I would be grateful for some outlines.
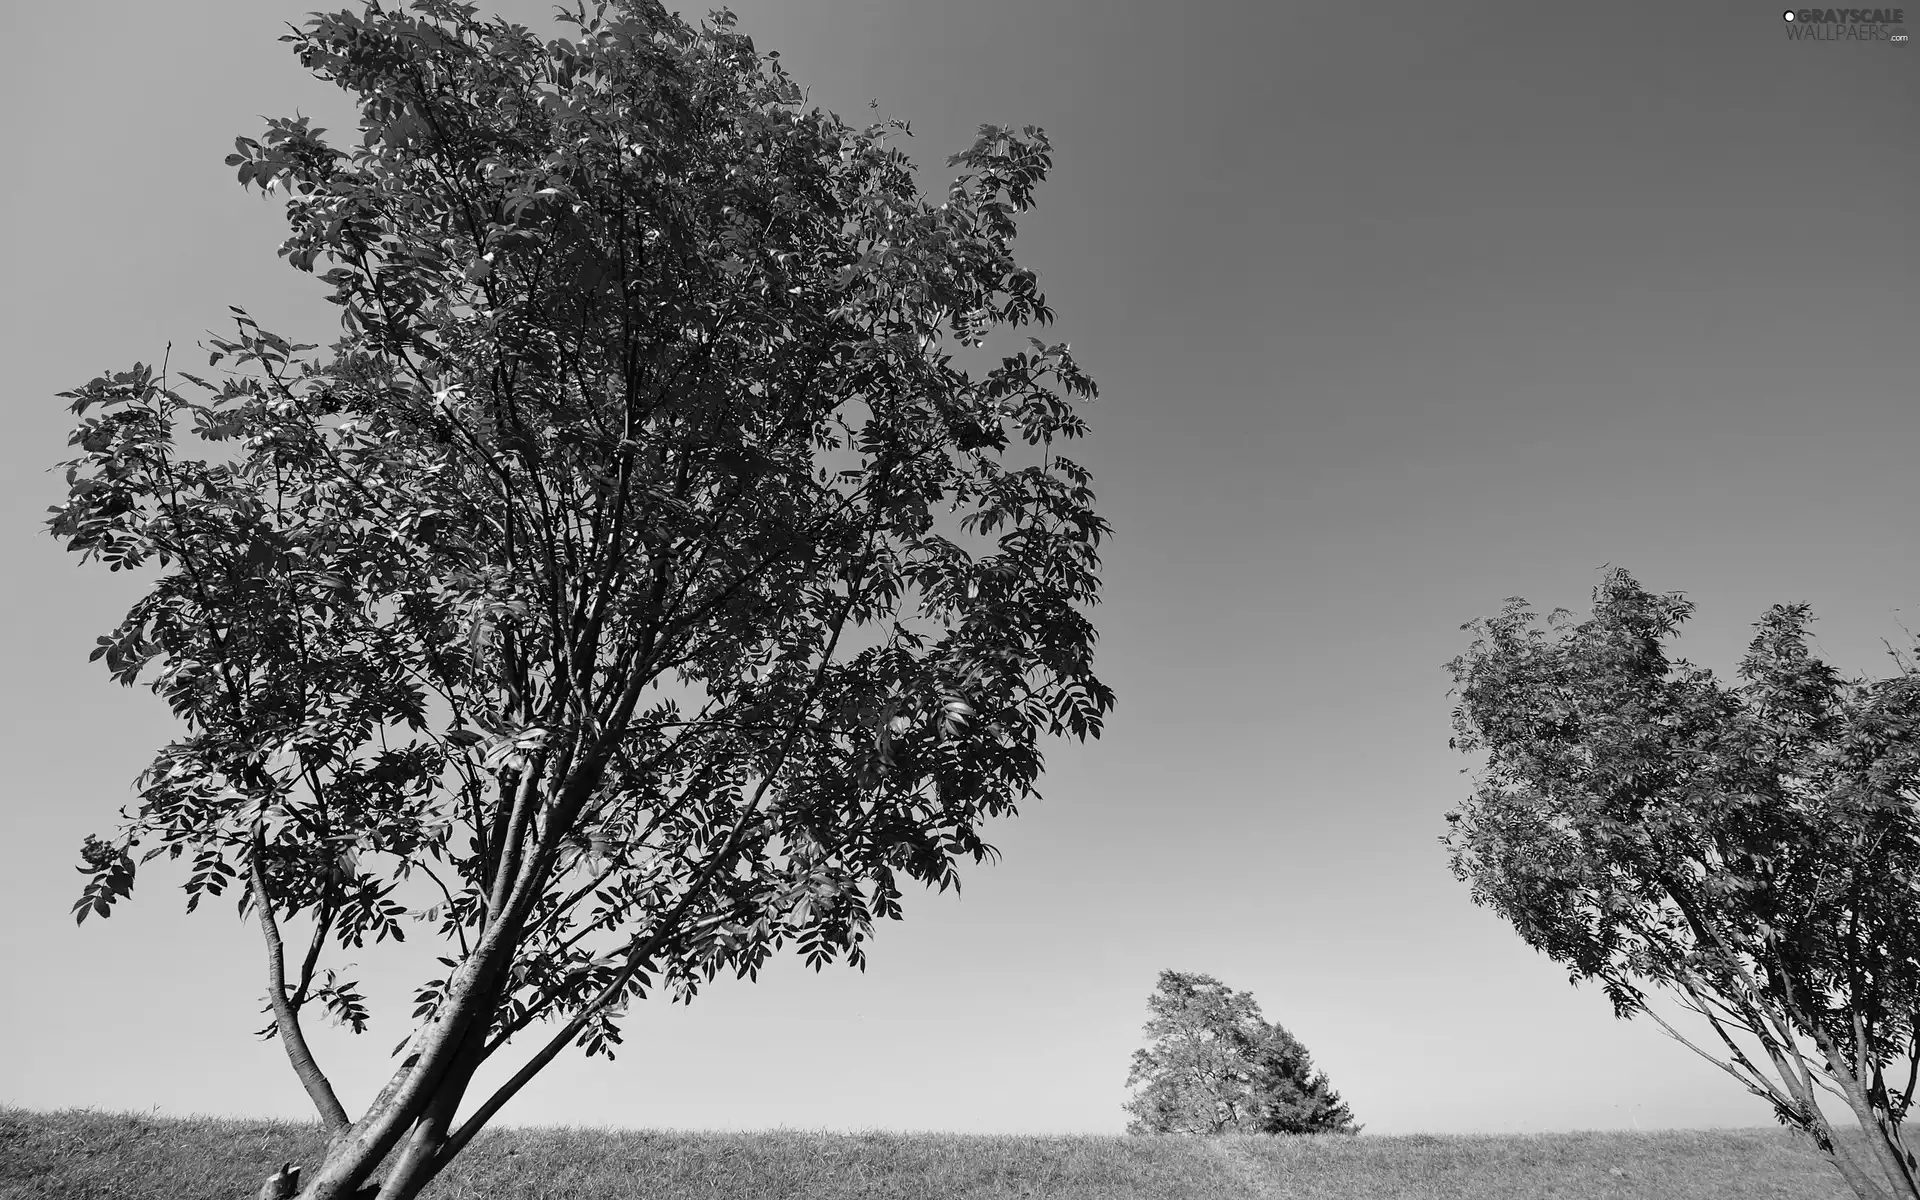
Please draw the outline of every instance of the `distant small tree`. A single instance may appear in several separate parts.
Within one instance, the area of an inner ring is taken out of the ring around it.
[[[1863,1200],[1920,1196],[1915,1161],[1901,1134],[1920,1072],[1915,1030],[1920,985],[1920,675],[1906,662],[1892,679],[1846,680],[1808,651],[1806,605],[1774,606],[1761,621],[1738,671],[1745,686],[1724,687],[1707,671],[1667,657],[1664,644],[1693,609],[1679,594],[1651,595],[1617,569],[1595,589],[1592,619],[1576,625],[1560,610],[1540,630],[1523,600],[1509,600],[1499,616],[1467,625],[1479,637],[1450,667],[1456,682],[1455,747],[1488,756],[1472,798],[1448,816],[1453,870],[1531,945],[1570,969],[1573,979],[1599,981],[1620,1018],[1643,1013],[1771,1105],[1781,1123],[1805,1132]],[[1706,1022],[1711,1053],[1646,1006],[1646,986],[1663,988]],[[1863,1149],[1837,1142],[1817,1100],[1822,1089],[1848,1106],[1868,1136]]]
[[[1359,1132],[1347,1108],[1322,1073],[1315,1073],[1305,1047],[1281,1026],[1266,1023],[1251,993],[1234,992],[1212,976],[1165,971],[1149,1001],[1151,1018],[1143,1031],[1152,1044],[1135,1052],[1127,1084],[1136,1093],[1123,1107],[1134,1116],[1128,1132],[1212,1135],[1230,1132],[1290,1133]]]
[[[1352,1112],[1333,1088],[1324,1072],[1315,1072],[1310,1055],[1302,1043],[1277,1022],[1269,1026],[1267,1037],[1257,1046],[1254,1057],[1253,1091],[1258,1107],[1256,1131],[1271,1134],[1357,1133],[1361,1128],[1353,1123]]]

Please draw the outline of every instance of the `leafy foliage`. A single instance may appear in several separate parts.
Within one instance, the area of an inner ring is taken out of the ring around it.
[[[353,1134],[364,1150],[412,1127],[441,1165],[498,1106],[490,1102],[451,1139],[421,1114],[509,1038],[541,1019],[565,1021],[533,1069],[569,1040],[611,1058],[623,1005],[664,986],[683,999],[724,969],[747,977],[789,942],[814,966],[863,960],[876,920],[900,917],[902,879],[958,887],[957,863],[991,855],[978,828],[1036,793],[1044,736],[1096,737],[1114,696],[1091,671],[1101,538],[1088,473],[1057,449],[1086,430],[1074,402],[1096,394],[1066,346],[1033,339],[990,356],[989,339],[1053,317],[1010,243],[1052,161],[1044,133],[985,126],[940,204],[924,200],[887,124],[858,128],[801,104],[801,90],[721,13],[695,30],[651,0],[563,12],[572,35],[550,41],[447,0],[419,0],[408,11],[318,14],[289,40],[304,66],[358,97],[361,129],[343,149],[303,118],[275,120],[228,157],[242,185],[284,197],[291,232],[280,254],[327,284],[345,333],[328,351],[271,334],[235,308],[235,333],[208,344],[218,380],[137,365],[65,394],[81,419],[52,533],[85,558],[157,578],[94,655],[121,684],[145,680],[187,727],[139,779],[139,803],[114,841],[89,841],[81,919],[130,893],[133,850],[194,856],[188,906],[234,882],[268,939],[276,1033],[297,1039],[299,1005],[315,999],[358,1030],[369,1018],[353,985],[315,974],[325,949],[396,939],[421,918],[458,951],[418,994],[411,1056]],[[283,975],[279,923],[309,920],[315,938],[294,979]],[[365,1170],[328,1166],[308,1194],[345,1195]],[[296,1068],[326,1115],[331,1089],[291,1043]],[[194,459],[176,444],[190,434],[216,453]]]
[[[1353,1123],[1351,1110],[1332,1088],[1325,1072],[1316,1072],[1308,1050],[1288,1031],[1275,1022],[1254,1052],[1253,1091],[1259,1107],[1254,1130],[1267,1134],[1359,1133],[1361,1127]]]
[[[1135,1052],[1126,1085],[1136,1093],[1124,1107],[1134,1118],[1128,1132],[1210,1135],[1232,1132],[1279,1134],[1359,1132],[1349,1111],[1323,1073],[1316,1073],[1305,1047],[1279,1024],[1267,1025],[1251,993],[1235,992],[1211,976],[1164,971],[1149,999],[1150,1019],[1144,1031],[1151,1044]]]
[[[1901,1133],[1920,1066],[1913,1019],[1920,1008],[1920,819],[1920,679],[1908,665],[1886,680],[1845,679],[1808,649],[1806,605],[1775,606],[1757,623],[1734,688],[1666,652],[1666,642],[1693,610],[1680,594],[1649,595],[1624,571],[1612,570],[1595,590],[1593,617],[1577,625],[1560,610],[1540,629],[1522,600],[1509,600],[1499,616],[1466,626],[1478,635],[1468,653],[1450,664],[1458,693],[1454,746],[1488,758],[1472,798],[1449,816],[1453,871],[1536,948],[1606,990],[1618,1017],[1644,1012],[1771,1104],[1781,1122],[1805,1131],[1830,1156],[1838,1153],[1815,1087],[1839,1096],[1869,1133],[1870,1162],[1839,1152],[1835,1161],[1860,1196],[1920,1195]],[[1662,987],[1708,1023],[1715,1053],[1696,1047],[1647,1005],[1645,986]]]

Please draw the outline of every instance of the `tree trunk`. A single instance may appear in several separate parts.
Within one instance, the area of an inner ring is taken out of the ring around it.
[[[1858,1063],[1849,1060],[1831,1034],[1817,1023],[1808,1021],[1807,1025],[1833,1079],[1867,1140],[1867,1155],[1884,1181],[1884,1187],[1876,1183],[1872,1192],[1864,1191],[1852,1176],[1847,1176],[1848,1182],[1863,1200],[1920,1200],[1920,1185],[1902,1147],[1898,1146],[1897,1131],[1891,1131],[1885,1122],[1887,1114],[1871,1101],[1859,1070],[1867,1065],[1863,1055]],[[1856,1045],[1864,1042],[1865,1032],[1856,1017]],[[1861,1166],[1857,1171],[1863,1178],[1869,1173]]]
[[[1832,1162],[1858,1200],[1899,1200],[1854,1153],[1836,1138],[1834,1129],[1819,1112],[1817,1106],[1813,1110],[1814,1124],[1802,1129],[1814,1147]]]
[[[450,1160],[442,1155],[460,1104],[483,1057],[487,1031],[486,1023],[476,1020],[472,1024],[458,1059],[420,1117],[414,1124],[399,1158],[387,1172],[376,1200],[413,1200]]]
[[[1871,1105],[1857,1079],[1843,1074],[1838,1080],[1867,1140],[1867,1154],[1886,1179],[1887,1186],[1879,1189],[1871,1196],[1855,1187],[1862,1200],[1878,1200],[1882,1196],[1904,1200],[1920,1200],[1920,1188],[1916,1184],[1913,1170],[1904,1160],[1903,1151],[1894,1144],[1882,1122],[1883,1118]]]
[[[1894,1196],[1867,1171],[1848,1149],[1834,1141],[1831,1150],[1824,1153],[1834,1164],[1858,1200],[1895,1200]]]
[[[464,967],[451,981],[439,1013],[417,1034],[401,1066],[359,1120],[332,1141],[326,1156],[297,1200],[368,1200],[388,1194],[379,1186],[363,1186],[403,1137],[411,1138],[401,1159],[407,1178],[415,1180],[407,1196],[416,1194],[433,1172],[420,1173],[435,1157],[429,1153],[422,1161],[412,1154],[414,1138],[436,1151],[446,1136],[446,1128],[482,1055],[491,1015],[499,1001],[504,969],[520,939],[533,896],[531,869],[523,871],[500,916],[492,923]],[[444,1107],[437,1128],[430,1116]]]
[[[455,1108],[465,1083],[455,1070],[463,1058],[468,1026],[483,1023],[478,1017],[456,1011],[448,1013],[417,1043],[382,1093],[355,1124],[334,1141],[297,1200],[372,1200],[381,1190],[367,1181],[403,1137],[414,1131],[441,1100],[444,1092],[451,1091]],[[461,1041],[456,1047],[444,1045],[456,1037]]]
[[[362,1186],[431,1102],[436,1089],[416,1087],[413,1076],[430,1067],[424,1056],[410,1056],[413,1065],[400,1068],[400,1087],[391,1087],[382,1101],[377,1101],[346,1134],[334,1141],[297,1200],[372,1200],[378,1188]],[[401,1111],[402,1104],[412,1111]]]

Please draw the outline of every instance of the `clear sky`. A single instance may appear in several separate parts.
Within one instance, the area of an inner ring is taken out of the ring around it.
[[[789,956],[754,984],[722,981],[689,1006],[639,1006],[618,1063],[562,1058],[504,1112],[507,1123],[1119,1132],[1126,1068],[1159,970],[1207,972],[1248,991],[1303,1040],[1372,1133],[1770,1124],[1766,1108],[1646,1023],[1625,1023],[1466,896],[1436,840],[1468,784],[1448,746],[1447,662],[1468,643],[1459,626],[1514,595],[1582,611],[1605,563],[1700,604],[1684,653],[1725,672],[1769,603],[1811,602],[1822,649],[1845,670],[1876,673],[1914,619],[1920,413],[1920,46],[1788,41],[1774,2],[1302,4],[1224,0],[737,0],[743,26],[828,108],[906,117],[929,186],[981,122],[1045,125],[1058,159],[1021,243],[1083,364],[1104,386],[1083,451],[1112,524],[1100,667],[1121,698],[1102,743],[1053,750],[1041,800],[991,832],[1005,861],[967,871],[964,895],[908,895],[906,921],[883,928],[868,971],[813,974]],[[0,811],[0,1102],[260,1115],[311,1115],[279,1046],[255,1040],[264,975],[256,930],[219,902],[188,918],[174,877],[153,869],[111,920],[72,925],[80,837],[109,828],[134,776],[171,731],[159,699],[113,686],[86,654],[135,596],[133,582],[71,559],[42,530],[71,418],[54,393],[201,338],[236,303],[297,340],[329,342],[335,320],[316,283],[277,261],[278,206],[241,193],[221,160],[234,138],[296,108],[350,130],[342,97],[305,76],[275,38],[305,7],[277,0],[0,5],[0,145],[13,182],[0,192],[0,347],[9,370],[1,464],[1,746],[9,776]],[[316,1050],[356,1112],[406,1030],[403,989],[432,942],[361,955],[378,1009],[370,1034],[317,1030]],[[507,14],[547,28],[545,3],[501,0]]]

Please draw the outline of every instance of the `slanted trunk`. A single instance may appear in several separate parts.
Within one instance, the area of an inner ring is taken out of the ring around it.
[[[297,1200],[370,1200],[389,1193],[370,1181],[372,1174],[403,1139],[413,1137],[441,1108],[456,1108],[472,1068],[460,1073],[468,1026],[485,1024],[478,1016],[463,1021],[458,1013],[443,1013],[443,1020],[430,1027],[409,1052],[395,1076],[358,1122],[331,1143],[323,1161],[313,1172]]]
[[[435,1017],[415,1036],[400,1067],[359,1120],[335,1138],[298,1200],[369,1200],[415,1195],[437,1169],[438,1149],[467,1086],[482,1057],[491,1015],[498,1003],[505,969],[519,942],[535,894],[536,862],[522,868],[497,920],[490,925],[461,972],[457,972]],[[368,1184],[371,1175],[404,1138],[409,1141],[397,1164],[399,1192]]]
[[[1834,1140],[1826,1155],[1834,1164],[1858,1200],[1896,1200],[1895,1196],[1856,1158],[1853,1152]]]
[[[278,1173],[268,1183],[284,1189],[270,1193],[263,1187],[260,1200],[321,1200],[373,1200],[398,1196],[412,1198],[431,1176],[420,1176],[417,1169],[406,1169],[416,1145],[424,1139],[438,1143],[431,1133],[421,1132],[450,1117],[465,1089],[465,1079],[443,1069],[440,1083],[430,1088],[419,1087],[418,1073],[429,1065],[426,1055],[410,1052],[402,1067],[360,1121],[331,1141],[323,1159],[307,1176],[306,1188],[294,1191],[302,1172],[295,1166]],[[383,1183],[371,1177],[404,1137],[407,1143]],[[396,1192],[394,1184],[401,1173],[413,1178],[412,1186]]]
[[[1789,1071],[1783,1069],[1781,1074],[1807,1114],[1806,1123],[1798,1126],[1815,1148],[1834,1165],[1858,1200],[1909,1200],[1911,1193],[1890,1191],[1874,1167],[1878,1160],[1869,1146],[1866,1160],[1836,1137],[1834,1129],[1821,1112],[1817,1097]],[[1876,1136],[1876,1131],[1869,1129],[1869,1138]]]
[[[1827,1071],[1866,1136],[1865,1164],[1835,1143],[1832,1158],[1860,1200],[1920,1200],[1920,1185],[1912,1162],[1900,1140],[1898,1126],[1891,1121],[1891,1114],[1871,1099],[1866,1082],[1873,1067],[1862,1048],[1851,1058],[1824,1025],[1795,1011],[1796,1022],[1808,1030],[1825,1063]],[[1857,1012],[1854,1017],[1855,1047],[1865,1047],[1867,1029]]]
[[[1875,1191],[1865,1192],[1849,1177],[1848,1182],[1863,1200],[1920,1200],[1920,1184],[1916,1183],[1915,1171],[1898,1139],[1897,1129],[1890,1129],[1887,1116],[1872,1105],[1859,1079],[1849,1072],[1836,1068],[1833,1073],[1866,1138],[1866,1154],[1869,1161],[1879,1169],[1871,1174],[1884,1177],[1884,1185],[1875,1179]],[[1860,1175],[1870,1174],[1862,1167]]]
[[[414,1123],[399,1157],[388,1171],[377,1195],[377,1200],[413,1200],[450,1160],[450,1156],[443,1154],[460,1104],[482,1059],[486,1036],[485,1023],[477,1021],[472,1024],[459,1058],[421,1115]]]

